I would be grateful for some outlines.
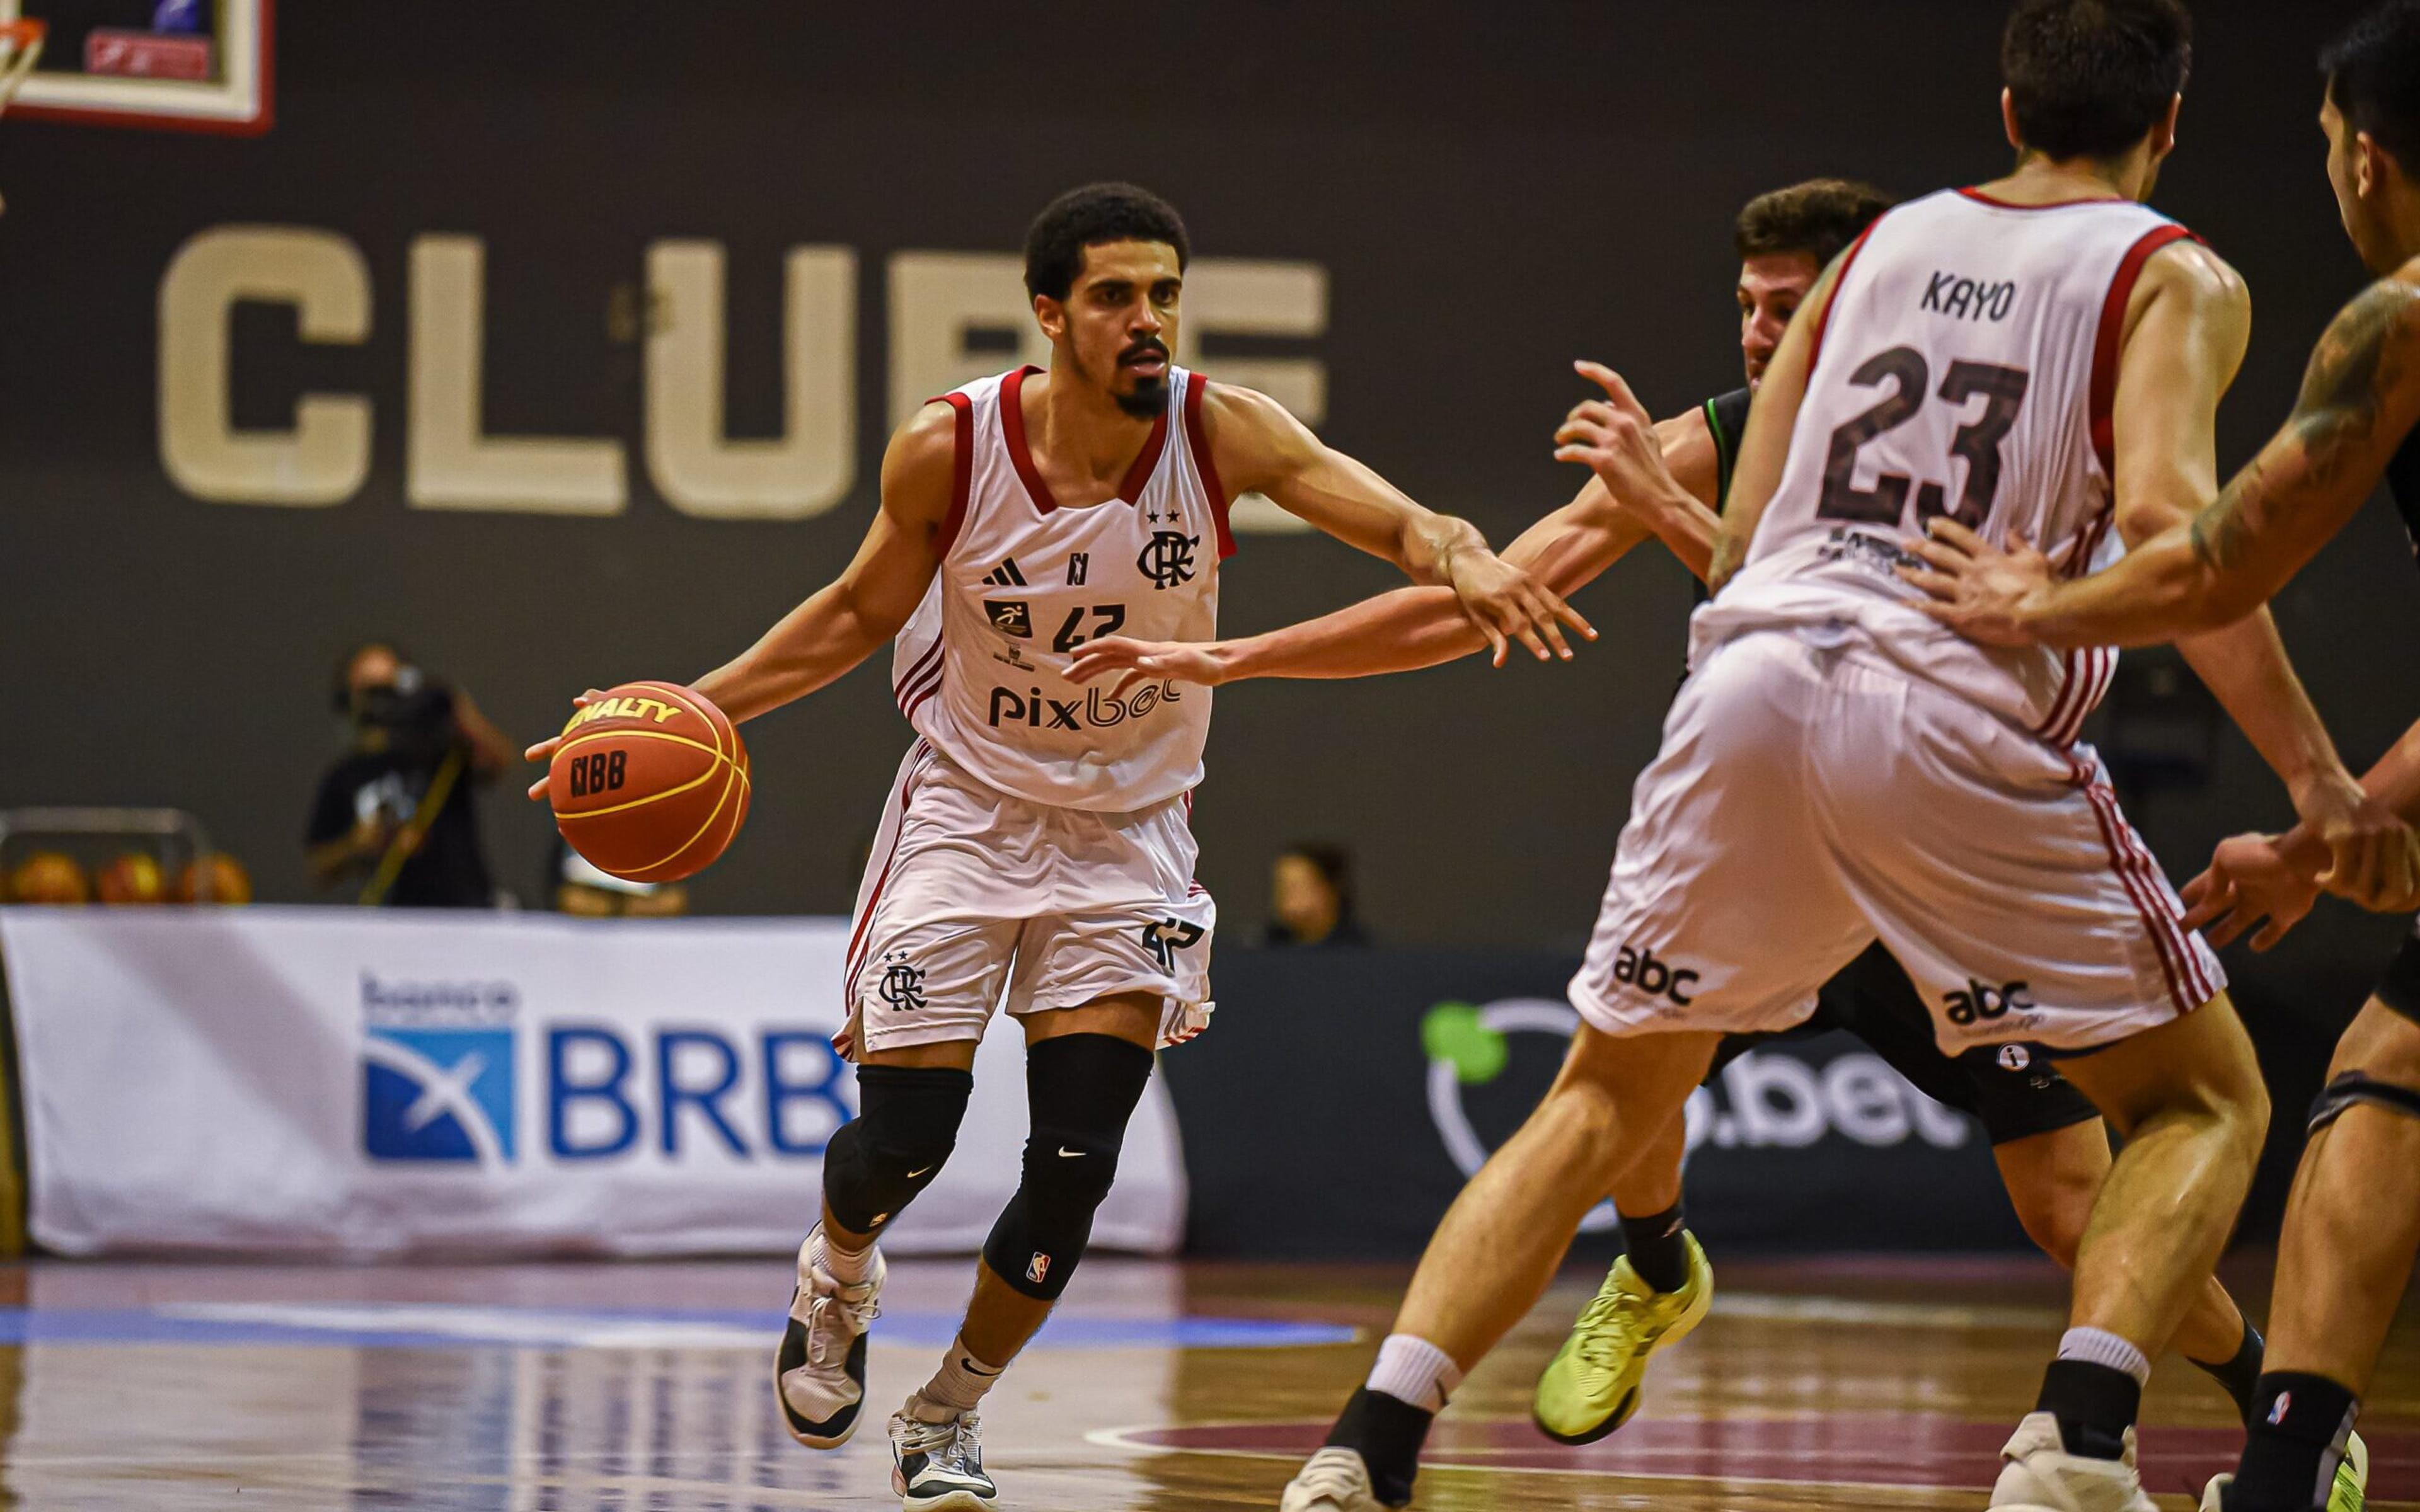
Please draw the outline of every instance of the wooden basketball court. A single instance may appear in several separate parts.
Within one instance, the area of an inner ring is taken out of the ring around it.
[[[41,1263],[0,1271],[0,1418],[8,1504],[31,1508],[459,1509],[463,1512],[678,1512],[892,1508],[879,1413],[845,1452],[816,1456],[783,1434],[768,1395],[770,1357],[788,1279],[782,1262],[656,1265],[323,1268]],[[2060,1281],[2041,1265],[1992,1259],[1725,1263],[1715,1316],[1658,1365],[1642,1417],[1600,1446],[1564,1450],[1536,1436],[1525,1419],[1529,1383],[1590,1287],[1575,1273],[1460,1394],[1433,1442],[1418,1506],[1468,1512],[1550,1508],[1981,1508],[2002,1437],[2026,1406],[2059,1327]],[[1404,1278],[1399,1271],[1183,1265],[1095,1259],[1051,1326],[986,1407],[987,1457],[1009,1508],[1053,1512],[1274,1507],[1277,1492],[1365,1367]],[[2240,1435],[2218,1390],[2174,1359],[2161,1364],[2147,1405],[2146,1479],[2171,1508],[2234,1457]],[[872,1352],[873,1401],[885,1412],[930,1369],[966,1292],[966,1262],[898,1263]],[[2410,1329],[2397,1330],[2366,1427],[2374,1447],[2373,1506],[2420,1504],[2420,1352]]]

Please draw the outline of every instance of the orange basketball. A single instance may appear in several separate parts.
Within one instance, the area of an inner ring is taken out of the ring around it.
[[[735,837],[746,814],[751,792],[748,753],[726,715],[690,688],[660,681],[620,684],[575,712],[549,767],[549,796],[561,834],[582,856],[608,873],[629,881],[658,883],[688,878],[716,859]]]
[[[253,901],[253,885],[247,870],[233,856],[224,852],[215,852],[187,864],[178,876],[174,899],[180,903],[197,903],[203,877],[209,878],[209,903],[223,904],[246,904]]]
[[[95,880],[95,892],[100,902],[108,904],[157,904],[166,900],[168,877],[156,858],[147,854],[131,852],[119,855],[100,872]]]
[[[81,904],[88,902],[90,889],[84,869],[71,857],[62,852],[39,852],[27,857],[15,871],[9,880],[9,893],[14,902],[27,903],[58,904]]]

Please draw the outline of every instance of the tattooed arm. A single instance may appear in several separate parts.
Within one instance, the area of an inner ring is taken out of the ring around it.
[[[2267,602],[2366,502],[2397,447],[2420,416],[2420,261],[2366,290],[2336,316],[2314,353],[2294,414],[2257,458],[2195,517],[2144,543],[2107,571],[2073,581],[2057,582],[2040,555],[2024,548],[2003,552],[1949,520],[1935,521],[1935,539],[1910,544],[1931,568],[1905,573],[1936,598],[1928,610],[1972,638],[1994,643],[2068,646],[2153,644],[2233,624]]]

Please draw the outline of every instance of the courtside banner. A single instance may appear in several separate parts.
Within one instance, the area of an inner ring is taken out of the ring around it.
[[[628,1256],[793,1250],[814,1219],[823,1149],[857,1107],[853,1072],[831,1050],[847,926],[840,919],[581,921],[548,916],[446,915],[277,908],[155,912],[0,908],[0,946],[18,1037],[35,1241],[68,1255],[175,1249],[338,1254],[587,1252]],[[949,1168],[885,1240],[894,1254],[976,1250],[1016,1184],[1027,1128],[1020,1035],[998,1025],[978,1057],[976,1093]],[[1156,1078],[1126,1138],[1118,1182],[1094,1230],[1096,1244],[1148,1253],[1173,1252],[1185,1227],[1186,1187],[1173,1109]]]

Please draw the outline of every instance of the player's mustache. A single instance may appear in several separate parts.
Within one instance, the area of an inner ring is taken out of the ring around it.
[[[1121,353],[1118,361],[1122,365],[1138,360],[1148,355],[1156,355],[1164,361],[1168,361],[1169,353],[1165,344],[1156,339],[1146,339],[1134,344]]]

